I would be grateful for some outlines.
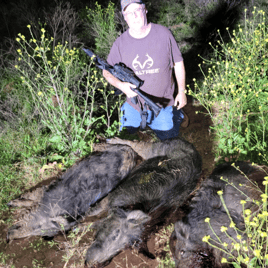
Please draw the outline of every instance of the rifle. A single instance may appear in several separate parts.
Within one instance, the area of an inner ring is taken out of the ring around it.
[[[106,70],[121,81],[126,82],[128,82],[133,84],[137,87],[132,89],[135,92],[145,101],[144,106],[147,104],[151,111],[154,113],[155,117],[157,117],[161,109],[161,108],[146,96],[142,93],[140,92],[139,88],[143,85],[144,81],[143,81],[137,77],[133,71],[124,64],[122,63],[116,64],[112,66],[105,61],[106,60],[102,59],[96,55],[90,50],[88,49],[82,48],[85,53],[92,58],[94,62],[98,68]],[[135,105],[137,102],[137,98],[132,98],[131,100]],[[115,89],[119,91],[122,93],[119,89]]]

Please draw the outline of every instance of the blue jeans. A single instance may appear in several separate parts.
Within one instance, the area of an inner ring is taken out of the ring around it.
[[[162,140],[170,139],[178,136],[179,132],[179,129],[184,117],[182,110],[178,110],[174,107],[170,106],[165,107],[167,108],[162,108],[158,116],[155,118],[150,110],[148,110],[147,124],[156,134],[159,139]],[[132,134],[137,131],[141,123],[141,118],[140,113],[127,103],[124,103],[120,110],[124,113],[121,118],[121,128],[126,127],[128,131]]]

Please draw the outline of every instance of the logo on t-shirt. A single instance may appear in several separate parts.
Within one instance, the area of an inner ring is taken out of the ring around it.
[[[132,64],[133,69],[136,70],[136,75],[151,74],[155,73],[159,73],[159,68],[155,69],[149,69],[151,68],[153,66],[154,62],[152,58],[150,57],[148,53],[146,55],[147,59],[142,63],[137,59],[139,59],[139,55],[137,53],[137,55],[133,61]],[[143,70],[146,69],[147,69],[147,70]]]
[[[137,53],[137,55],[133,61],[132,64],[133,68],[136,70],[137,70],[139,66],[142,71],[146,66],[148,70],[150,68],[153,66],[154,62],[152,58],[148,55],[148,52],[146,55],[147,59],[145,60],[143,64],[138,60],[139,56]]]

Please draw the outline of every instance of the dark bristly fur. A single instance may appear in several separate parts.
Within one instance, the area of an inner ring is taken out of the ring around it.
[[[66,172],[61,178],[43,190],[39,190],[37,196],[34,191],[29,195],[23,195],[30,200],[22,199],[11,202],[10,205],[25,205],[29,207],[32,199],[33,204],[38,204],[37,209],[29,214],[26,218],[10,228],[7,236],[9,240],[33,235],[48,236],[55,236],[61,229],[68,230],[78,222],[85,214],[90,216],[102,214],[102,212],[109,213],[107,217],[96,223],[97,229],[96,240],[87,252],[86,259],[87,264],[104,263],[108,261],[126,246],[130,246],[142,242],[144,234],[149,227],[164,221],[164,217],[167,213],[181,205],[196,186],[201,170],[201,158],[193,145],[182,139],[170,140],[154,143],[133,142],[116,139],[116,142],[122,144],[105,146],[106,150],[83,160]],[[137,157],[137,153],[147,160],[135,168]],[[105,197],[114,187],[118,187],[112,193]],[[113,139],[110,143],[116,143]],[[131,170],[133,171],[127,176]]]
[[[238,162],[236,164],[244,174],[248,176],[249,180],[230,164],[224,164],[217,167],[209,177],[202,184],[200,188],[197,192],[191,203],[191,209],[188,215],[180,221],[175,224],[175,229],[171,237],[171,249],[176,263],[176,267],[183,268],[216,268],[229,267],[228,264],[221,263],[222,257],[228,258],[223,252],[210,246],[201,240],[204,236],[209,235],[215,240],[217,239],[209,227],[208,223],[204,222],[205,218],[210,218],[210,223],[223,244],[225,241],[229,246],[233,242],[221,230],[222,226],[228,227],[228,234],[236,240],[237,234],[230,226],[230,220],[222,204],[219,196],[217,192],[223,190],[223,197],[227,206],[233,221],[240,230],[244,230],[244,224],[241,201],[247,197],[232,186],[220,179],[222,178],[227,179],[231,183],[252,199],[258,199],[260,195],[260,191],[249,181],[254,181],[264,177],[265,173],[258,170],[250,164],[245,162]],[[254,209],[254,203],[247,201],[245,209],[249,208]]]
[[[174,209],[183,204],[186,199],[196,186],[201,170],[201,158],[193,145],[182,139],[170,140],[159,143],[142,143],[141,147],[139,143],[128,142],[127,144],[145,158],[155,157],[144,162],[132,170],[125,180],[120,183],[118,187],[94,207],[90,208],[86,215],[97,215],[101,214],[106,210],[109,214],[108,218],[102,221],[97,224],[97,233],[95,241],[89,249],[86,255],[86,264],[91,265],[98,263],[103,263],[110,259],[126,247],[140,242],[142,238],[146,226],[156,224],[164,221],[164,217],[169,210]],[[156,157],[159,153],[160,157]]]
[[[63,226],[65,230],[69,230],[89,208],[92,205],[109,193],[130,171],[136,165],[137,155],[128,145],[110,145],[106,151],[95,154],[81,161],[76,165],[71,168],[58,180],[51,185],[41,194],[38,191],[38,198],[41,200],[35,200],[35,204],[39,202],[39,206],[36,211],[31,213],[28,218],[11,227],[8,232],[7,239],[13,239],[25,237],[33,235],[48,236],[53,236],[59,232]],[[28,207],[29,200],[21,199],[16,201],[10,202],[10,205],[18,205],[23,206],[23,202]],[[32,197],[35,195],[32,192]]]

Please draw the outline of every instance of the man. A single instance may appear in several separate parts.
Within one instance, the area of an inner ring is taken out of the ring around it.
[[[156,118],[149,109],[148,111],[142,99],[138,96],[138,104],[133,104],[130,99],[138,95],[131,89],[136,87],[132,84],[127,82],[122,82],[116,78],[107,71],[103,69],[103,75],[110,84],[119,89],[127,95],[127,100],[122,107],[123,115],[121,119],[122,127],[126,127],[130,133],[137,130],[143,119],[141,114],[146,115],[146,120],[148,125],[156,134],[162,140],[172,138],[178,135],[180,125],[184,117],[181,108],[187,104],[187,100],[185,92],[185,70],[182,56],[174,38],[169,30],[163,26],[147,22],[147,10],[144,3],[139,0],[121,0],[121,6],[123,15],[129,27],[114,43],[107,60],[109,64],[113,65],[120,62],[124,63],[127,67],[131,68],[144,83],[141,89],[149,98],[162,107],[161,111]],[[174,97],[175,83],[173,77],[173,69],[178,85],[178,94]]]

